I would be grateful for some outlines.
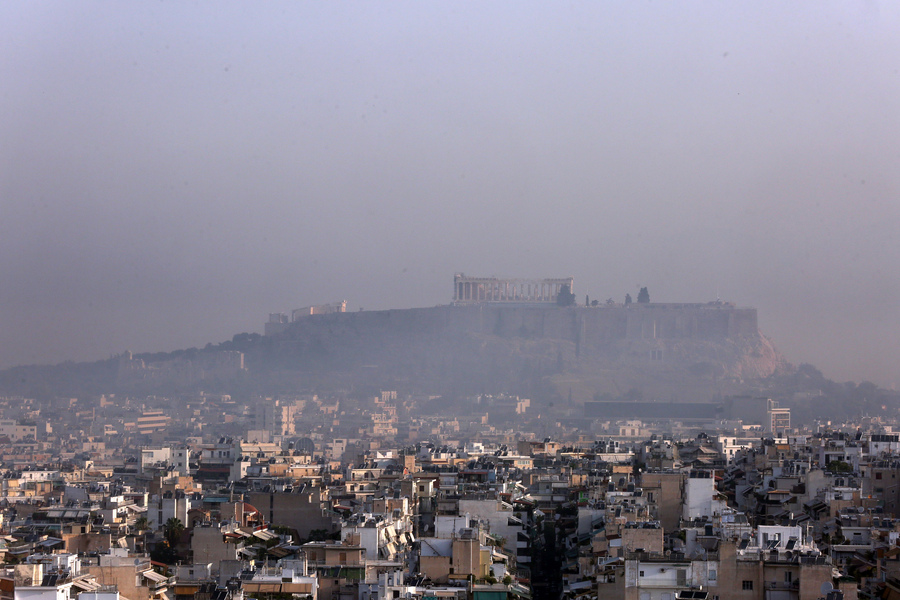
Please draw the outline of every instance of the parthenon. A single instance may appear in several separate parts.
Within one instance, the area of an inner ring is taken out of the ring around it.
[[[510,279],[470,277],[458,272],[454,277],[454,304],[465,304],[490,302],[497,303],[555,303],[558,295],[564,285],[568,286],[570,292],[574,292],[574,277],[549,279]]]

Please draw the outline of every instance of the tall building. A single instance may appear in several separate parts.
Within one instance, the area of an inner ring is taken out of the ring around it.
[[[767,410],[767,431],[777,437],[784,437],[789,431],[791,427],[790,412],[790,408],[780,408],[776,401],[769,399]]]
[[[268,398],[258,398],[256,404],[255,429],[268,431],[277,436],[291,436],[296,434],[294,418],[298,413],[297,403],[292,401],[275,400]]]

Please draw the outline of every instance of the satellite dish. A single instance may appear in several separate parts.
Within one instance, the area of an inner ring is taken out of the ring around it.
[[[835,591],[832,586],[831,582],[827,581],[821,584],[820,588],[820,592],[824,597],[831,593]]]

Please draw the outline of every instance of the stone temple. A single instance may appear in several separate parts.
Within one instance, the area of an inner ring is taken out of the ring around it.
[[[453,303],[457,305],[488,302],[495,303],[516,304],[555,303],[560,292],[564,286],[568,286],[568,291],[574,293],[574,277],[550,279],[510,279],[469,277],[462,273],[457,273],[454,277],[454,292]]]

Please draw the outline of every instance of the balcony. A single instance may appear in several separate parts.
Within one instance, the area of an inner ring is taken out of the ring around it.
[[[767,590],[795,591],[799,590],[800,579],[795,579],[789,582],[781,581],[768,581],[764,582],[764,588]]]
[[[637,560],[643,562],[678,563],[690,564],[692,559],[686,557],[684,553],[678,552],[669,552],[665,553],[651,552],[625,552],[625,560]],[[712,551],[704,552],[703,556],[695,560],[706,560],[715,561],[719,560],[719,556],[718,552]]]

